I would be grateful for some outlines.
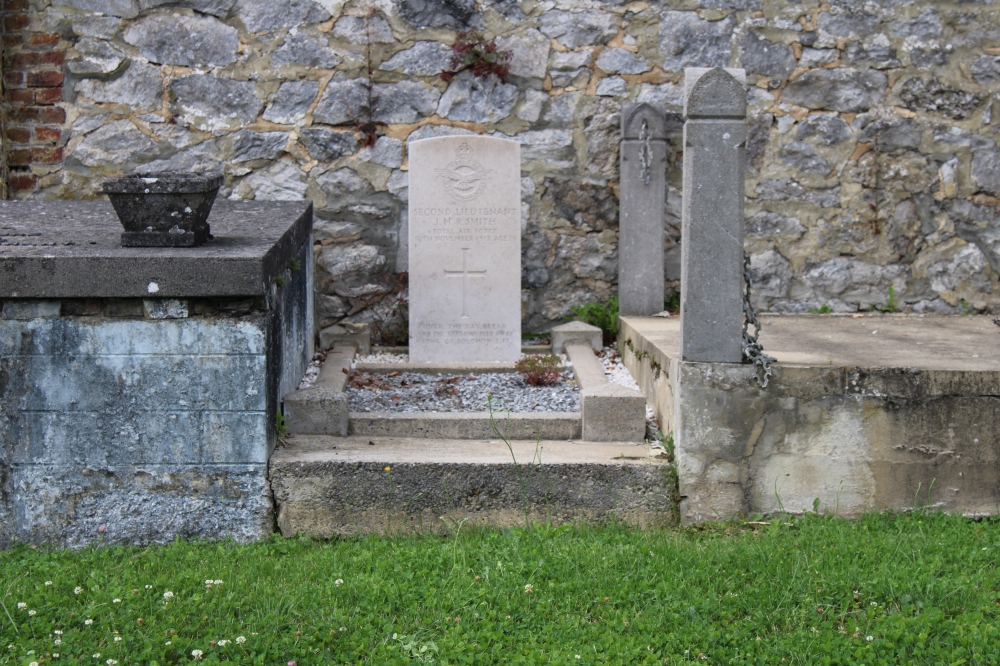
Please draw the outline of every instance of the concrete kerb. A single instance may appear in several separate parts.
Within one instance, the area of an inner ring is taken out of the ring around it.
[[[583,322],[575,321],[555,327],[551,330],[552,353],[557,354],[564,353],[567,345],[573,343],[590,345],[594,350],[601,350],[603,346],[603,334],[600,328]]]
[[[316,382],[312,387],[294,391],[284,399],[284,415],[288,433],[294,434],[316,434],[346,437],[349,430],[349,414],[347,397],[344,391],[356,349],[353,345],[333,349],[328,353]]]
[[[566,345],[566,352],[572,362],[575,375],[580,386],[581,398],[582,437],[583,441],[645,441],[645,399],[641,392],[608,381],[600,362],[589,345],[571,343]]]

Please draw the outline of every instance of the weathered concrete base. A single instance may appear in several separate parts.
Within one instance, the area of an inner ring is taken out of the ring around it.
[[[679,321],[654,318],[622,318],[620,339],[626,363],[654,405],[664,431],[674,433],[680,487],[682,523],[726,519],[738,514],[812,511],[818,499],[819,510],[851,517],[873,509],[907,510],[918,505],[967,514],[997,514],[1000,500],[1000,333],[987,317],[879,317],[849,318],[778,316],[763,318],[762,344],[779,361],[767,390],[757,386],[751,365],[679,362]]]
[[[277,507],[279,529],[286,535],[304,533],[314,537],[407,531],[444,532],[457,528],[459,524],[505,526],[524,525],[525,507],[522,486],[527,495],[528,519],[557,521],[620,519],[642,525],[660,525],[670,520],[670,483],[665,465],[650,457],[646,445],[601,443],[591,444],[559,442],[512,442],[513,453],[499,440],[466,441],[415,439],[388,439],[348,438],[296,437],[290,447],[279,448],[271,458],[271,480]]]
[[[271,533],[273,528],[273,509],[265,464],[174,465],[128,465],[112,468],[68,468],[62,465],[25,465],[12,465],[11,482],[14,521],[8,538],[36,544],[55,543],[69,547],[81,547],[92,544],[116,544],[139,545],[170,542],[178,537],[215,540],[229,538],[242,542],[257,540]]]

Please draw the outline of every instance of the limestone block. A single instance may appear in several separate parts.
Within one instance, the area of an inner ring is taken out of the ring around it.
[[[171,105],[172,111],[188,123],[200,129],[209,131],[250,124],[255,120],[262,104],[255,94],[256,85],[252,82],[236,80],[201,74],[191,74],[174,80],[170,83],[169,88],[173,101]]]
[[[66,65],[67,69],[75,74],[84,75],[105,75],[115,71],[127,60],[126,55],[105,41],[85,38],[78,41],[74,48],[78,56],[67,58]]]
[[[646,429],[645,398],[640,392],[609,381],[606,385],[581,390],[582,440],[587,441],[615,441],[644,442]]]
[[[259,132],[243,129],[232,135],[232,147],[233,155],[229,162],[238,163],[263,159],[274,159],[282,153],[288,140],[288,134],[284,132]]]
[[[340,64],[341,59],[334,50],[324,43],[311,38],[308,34],[301,32],[288,35],[282,45],[272,56],[272,62],[279,67],[297,66],[307,68],[333,68]]]
[[[140,62],[132,62],[119,77],[108,81],[92,79],[81,80],[75,87],[76,92],[96,102],[120,104],[139,109],[151,109],[159,106],[163,90],[163,78],[159,68]]]
[[[371,349],[371,335],[369,326],[366,322],[358,324],[343,322],[343,323],[327,327],[320,331],[320,349],[327,349],[349,346],[356,348],[361,354],[369,354]]]
[[[295,391],[284,398],[283,407],[284,419],[289,433],[294,434],[327,435],[344,437],[348,434],[349,414],[347,397],[345,393],[322,386],[314,386],[309,388]]]
[[[552,346],[554,355],[566,352],[566,346],[574,342],[588,345],[595,350],[601,350],[603,346],[603,334],[601,328],[582,322],[574,321],[554,327],[551,331]]]
[[[884,73],[874,70],[863,71],[846,68],[820,69],[807,72],[788,84],[782,96],[782,101],[788,103],[813,109],[830,109],[842,112],[856,112],[865,111],[881,102],[887,89],[887,78]]]
[[[315,99],[319,91],[319,82],[308,81],[290,81],[282,83],[263,115],[263,119],[280,124],[292,124],[303,120],[312,103]]]
[[[338,132],[322,127],[310,127],[300,130],[300,140],[310,155],[321,162],[328,162],[347,155],[353,154],[357,148],[357,140],[353,132]]]
[[[161,14],[148,17],[136,23],[125,32],[124,40],[137,48],[142,56],[151,62],[169,65],[204,67],[223,67],[235,61],[237,57],[238,37],[236,29],[214,18],[193,16],[177,16]]]

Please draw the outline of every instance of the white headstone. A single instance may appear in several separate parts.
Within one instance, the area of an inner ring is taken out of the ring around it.
[[[415,141],[409,144],[409,310],[410,358],[416,362],[463,362],[516,361],[520,354],[520,145],[511,140],[477,136],[452,136]]]

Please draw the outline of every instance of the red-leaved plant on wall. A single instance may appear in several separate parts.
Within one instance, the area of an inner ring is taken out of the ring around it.
[[[471,31],[458,33],[456,40],[452,48],[453,53],[448,69],[441,72],[441,79],[448,83],[460,72],[468,70],[477,78],[484,78],[492,75],[498,78],[501,82],[505,82],[510,70],[509,64],[513,54],[511,50],[498,50],[495,40],[491,39],[487,41],[481,33]]]

